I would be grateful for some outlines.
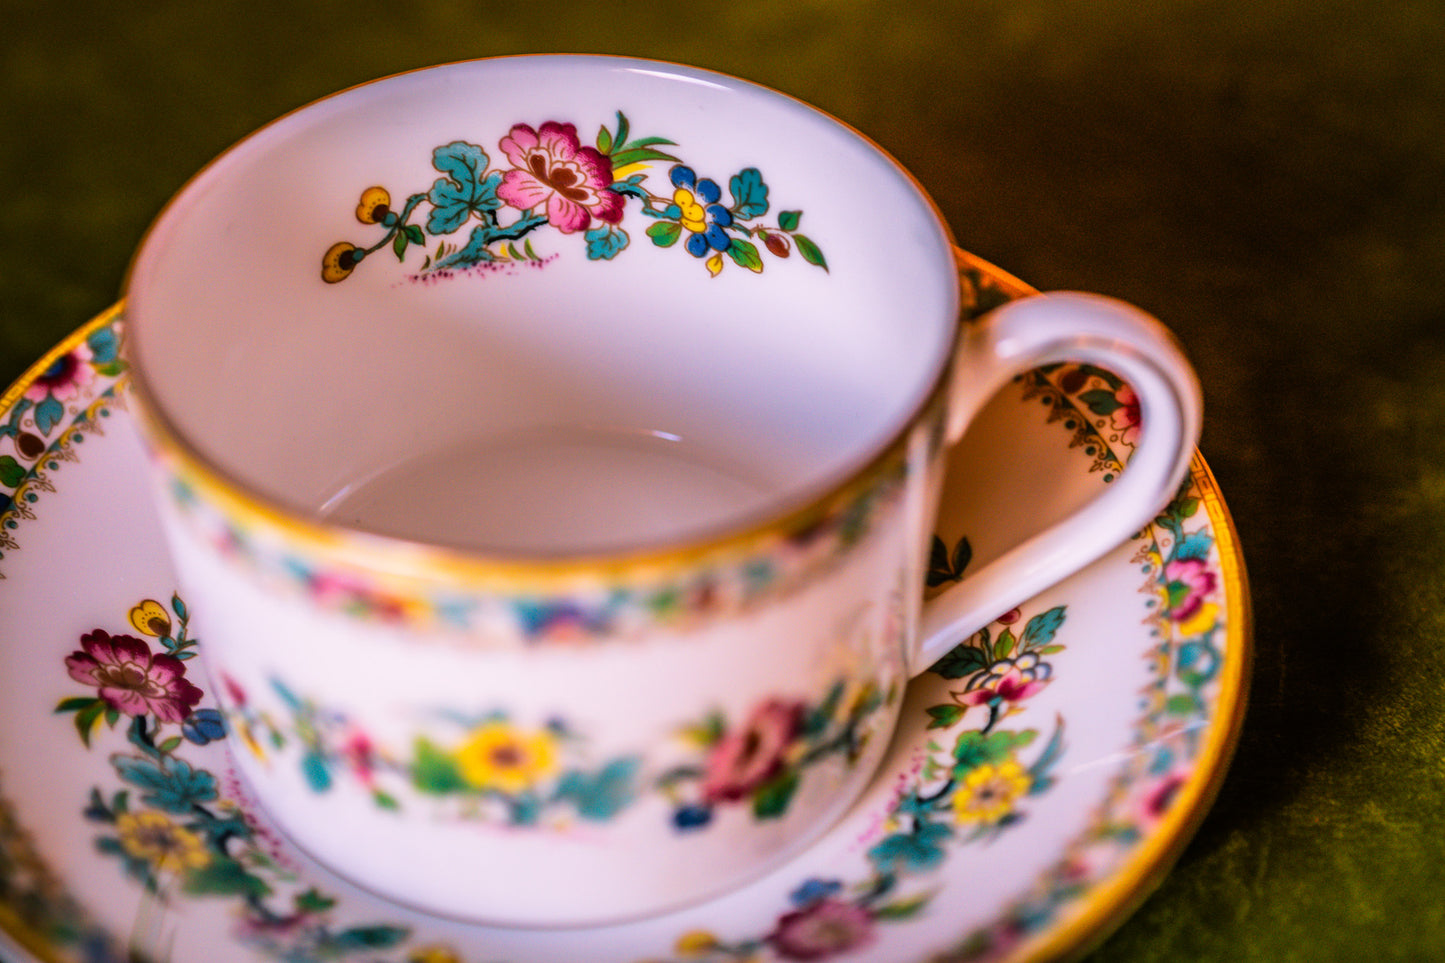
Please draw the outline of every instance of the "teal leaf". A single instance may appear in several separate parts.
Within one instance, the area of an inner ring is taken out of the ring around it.
[[[672,221],[657,221],[649,226],[646,230],[647,235],[651,238],[654,244],[659,247],[671,247],[679,238],[683,229],[680,224]]]
[[[106,364],[117,360],[119,348],[117,332],[113,326],[108,325],[94,331],[87,339],[87,343],[92,353],[92,364]]]
[[[434,149],[433,166],[447,176],[436,180],[427,194],[427,199],[432,206],[427,222],[427,231],[434,235],[452,233],[461,227],[473,213],[480,215],[499,208],[502,204],[495,194],[503,176],[497,172],[487,175],[488,156],[481,146],[459,141]]]
[[[121,756],[112,760],[115,769],[127,781],[143,790],[142,800],[153,807],[169,812],[183,814],[191,813],[197,804],[213,801],[218,798],[217,782],[208,770],[196,769],[183,759],[170,758],[158,763],[150,758]]]
[[[739,219],[751,219],[765,214],[769,208],[768,188],[757,168],[746,168],[733,176],[728,183],[733,199],[732,211]]]
[[[1053,640],[1057,632],[1066,619],[1066,606],[1057,606],[1030,619],[1023,632],[1022,639],[1024,648],[1032,648],[1048,644]]]
[[[570,800],[576,807],[580,817],[586,820],[598,822],[610,819],[627,806],[636,796],[635,778],[640,766],[640,759],[629,757],[611,761],[598,771],[590,774],[574,771],[566,773],[561,780],[556,793],[558,798]]]
[[[953,836],[953,830],[943,823],[920,822],[915,830],[909,833],[896,833],[885,838],[867,852],[868,860],[881,872],[918,872],[925,871],[941,864],[945,856],[944,844]]]
[[[1173,557],[1177,560],[1207,560],[1213,544],[1213,537],[1206,531],[1200,531],[1188,535],[1176,545]]]
[[[791,232],[796,230],[799,225],[802,213],[801,211],[784,211],[779,213],[778,223],[781,230]]]
[[[185,604],[178,594],[173,594],[171,601],[171,606],[173,611],[181,621],[185,622],[188,618],[188,611]]]
[[[799,252],[806,261],[820,267],[827,271],[828,267],[823,254],[816,244],[806,236],[794,233],[793,238]]]
[[[48,394],[45,399],[35,405],[34,416],[37,429],[44,435],[49,435],[54,428],[64,416],[64,405],[52,394]]]
[[[361,950],[374,950],[391,948],[399,945],[411,936],[411,931],[406,927],[382,925],[352,927],[335,934],[321,937],[322,949],[327,952],[326,959],[333,953],[348,953]]]
[[[590,260],[610,260],[627,247],[630,239],[627,233],[618,226],[604,222],[585,233],[587,255]]]
[[[301,769],[309,787],[317,793],[328,791],[332,785],[332,779],[329,767],[325,758],[315,751],[307,751],[301,759]]]

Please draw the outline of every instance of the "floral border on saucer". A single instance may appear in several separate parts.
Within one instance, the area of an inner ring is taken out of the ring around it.
[[[1060,858],[988,925],[958,939],[929,963],[950,963],[1056,950],[1116,909],[1089,898],[1121,871],[1162,861],[1159,826],[1192,818],[1209,789],[1196,778],[1203,760],[1218,763],[1232,741],[1212,709],[1240,712],[1240,699],[1220,704],[1225,650],[1247,629],[1225,625],[1225,588],[1210,561],[1225,554],[1219,540],[1233,537],[1202,460],[1179,496],[1140,536],[1137,553],[1153,637],[1143,712],[1133,725],[1135,752],[1121,766],[1104,799]],[[870,853],[867,878],[801,880],[768,929],[750,934],[683,933],[673,942],[678,963],[730,963],[766,959],[830,960],[866,946],[888,925],[919,917],[933,895],[927,881],[958,845],[1018,823],[1030,792],[1048,790],[1050,768],[1064,749],[1062,726],[1047,734],[1012,731],[1004,724],[1012,710],[1055,679],[1049,659],[1063,643],[1038,627],[1064,624],[1064,611],[1045,613],[1011,613],[934,667],[951,682],[948,701],[927,709],[936,737],[914,784],[900,789],[892,816]],[[387,923],[339,926],[331,918],[336,899],[304,883],[265,828],[248,820],[240,786],[212,784],[179,754],[220,734],[216,723],[185,684],[184,604],[173,598],[168,608],[153,600],[138,603],[128,622],[161,648],[139,639],[146,652],[103,631],[72,655],[69,678],[86,675],[102,646],[155,674],[160,695],[124,727],[128,753],[113,756],[122,789],[93,794],[86,807],[102,845],[160,906],[165,898],[222,897],[249,908],[258,873],[271,890],[267,913],[240,912],[236,937],[266,956],[297,961],[388,956],[409,963],[460,963],[456,948],[413,941],[408,928]],[[120,961],[129,957],[64,891],[0,795],[0,926],[42,958]],[[97,375],[65,410],[74,419],[47,421],[47,451],[8,492],[14,500],[0,514],[5,549],[14,551],[16,520],[34,517],[35,491],[54,491],[49,477],[114,405],[123,405],[122,369],[105,361],[105,346],[119,341],[118,312],[102,317],[60,347],[5,397],[11,424],[29,429],[13,411],[42,375],[76,361]],[[1128,399],[1094,394],[1108,384],[1061,369],[1024,380],[1029,397],[1041,397],[1078,444],[1100,444],[1103,455],[1127,446]],[[123,692],[107,699],[95,674],[95,693],[65,705],[83,739],[125,719]],[[964,291],[976,283],[978,311],[1028,289],[1002,286],[987,270],[963,262]],[[192,841],[223,838],[233,864],[208,874]],[[165,814],[185,793],[205,795],[215,790],[210,816]],[[943,553],[945,580],[968,565],[965,541]],[[1222,575],[1238,591],[1242,573],[1225,566]],[[14,457],[18,430],[0,439]],[[1108,473],[1109,461],[1096,458],[1094,471]],[[1206,503],[1222,512],[1213,523]],[[204,882],[181,884],[187,873]],[[984,814],[971,825],[964,814]]]
[[[70,341],[41,361],[0,403],[0,501],[0,560],[21,546],[15,535],[23,520],[33,520],[35,507],[43,493],[56,491],[52,476],[64,462],[78,461],[78,447],[90,433],[103,434],[103,423],[115,409],[126,408],[124,388],[125,363],[120,354],[123,327],[109,314],[108,322],[88,329],[84,337]],[[0,564],[0,580],[5,576]]]

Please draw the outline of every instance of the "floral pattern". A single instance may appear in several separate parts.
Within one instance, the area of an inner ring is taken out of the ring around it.
[[[287,902],[277,896],[295,881],[294,873],[277,857],[276,841],[254,821],[246,806],[226,792],[223,778],[186,760],[186,745],[202,745],[224,735],[217,709],[202,703],[205,693],[187,679],[187,660],[195,655],[198,641],[188,635],[189,612],[179,596],[173,596],[168,607],[150,598],[130,609],[129,620],[165,651],[155,652],[146,640],[96,629],[82,636],[80,649],[64,660],[72,680],[95,689],[95,695],[64,698],[55,711],[73,714],[82,742],[89,747],[95,728],[124,726],[127,750],[109,756],[119,788],[95,786],[83,814],[96,828],[98,851],[114,859],[160,909],[178,897],[222,899],[237,905],[237,934],[285,960],[333,959],[353,952],[381,950],[401,944],[410,936],[406,928],[388,925],[335,928],[327,917],[336,900],[313,887],[296,889]],[[97,960],[162,959],[162,946],[131,946],[123,956],[110,946],[96,956]]]
[[[171,465],[171,498],[202,538],[226,559],[307,597],[311,602],[359,620],[453,631],[460,644],[493,644],[500,633],[508,637],[501,644],[602,644],[635,638],[652,628],[696,626],[706,620],[734,615],[786,595],[831,570],[899,507],[907,470],[906,451],[901,445],[835,498],[742,546],[725,545],[715,560],[685,558],[681,564],[616,580],[583,593],[545,586],[465,596],[433,585],[338,569],[341,562],[316,557],[255,536],[249,522],[210,503],[185,477],[181,465]],[[487,625],[486,642],[467,631]]]
[[[785,209],[770,223],[762,220],[771,208],[768,186],[758,168],[744,168],[728,178],[728,202],[718,181],[703,176],[661,148],[678,145],[659,136],[632,138],[629,119],[619,110],[614,130],[601,125],[594,146],[583,144],[572,122],[516,123],[496,144],[507,166],[496,169],[484,146],[460,140],[433,149],[432,165],[441,175],[427,191],[410,194],[396,211],[389,190],[377,184],[363,192],[355,212],[359,222],[383,228],[382,236],[366,247],[348,240],[334,243],[322,257],[321,277],[330,284],[344,281],[368,257],[385,248],[404,261],[409,249],[438,241],[413,278],[443,278],[460,271],[498,268],[520,263],[543,265],[557,255],[542,256],[533,248],[530,235],[547,226],[564,235],[582,234],[589,260],[613,260],[632,240],[622,225],[628,200],[637,201],[641,216],[651,221],[644,232],[655,246],[668,249],[679,242],[716,278],[728,262],[757,274],[766,266],[758,243],[775,258],[787,259],[795,249],[803,261],[827,270],[826,259],[815,241],[798,231],[803,212]],[[665,193],[653,193],[651,170],[655,164],[669,163]],[[411,222],[424,205],[427,211],[425,223]],[[469,225],[473,227],[464,240],[452,237]]]
[[[791,893],[789,903],[766,933],[742,939],[726,939],[708,931],[692,931],[679,938],[674,948],[678,958],[703,963],[751,963],[763,959],[810,961],[830,959],[861,949],[876,940],[879,926],[912,919],[928,907],[933,893],[915,882],[941,867],[956,847],[984,843],[1027,819],[1027,798],[1047,792],[1056,783],[1051,773],[1065,751],[1063,719],[1057,719],[1053,731],[1040,747],[1038,730],[1001,728],[1005,714],[988,705],[977,727],[962,725],[967,708],[945,716],[930,709],[935,727],[948,730],[929,743],[929,752],[917,765],[917,777],[898,792],[885,821],[865,850],[869,873],[860,879],[807,878]],[[1053,639],[1065,621],[1065,608],[1059,607],[1032,617],[1031,648],[1064,651]],[[988,645],[994,625],[983,630],[949,654],[958,665],[972,665],[986,659],[965,654]],[[947,667],[933,670],[949,678],[957,677]]]
[[[188,664],[196,649],[183,603],[150,600],[133,605],[116,624],[77,632],[55,656],[56,684],[72,688],[57,707],[96,758],[89,771],[108,772],[78,804],[94,830],[97,850],[147,894],[140,913],[150,920],[190,900],[229,906],[233,940],[249,958],[301,962],[350,959],[392,963],[480,963],[501,958],[486,947],[455,944],[412,929],[416,918],[391,909],[410,923],[349,919],[347,902],[309,882],[306,869],[255,813],[244,790],[207,745],[229,734],[208,696],[177,698],[179,679],[199,688]],[[1006,612],[974,645],[978,655],[950,654],[951,677],[929,674],[929,749],[912,767],[897,772],[887,820],[870,831],[860,874],[804,875],[751,936],[734,938],[699,929],[680,932],[668,956],[695,963],[839,959],[885,946],[890,927],[937,925],[925,911],[961,882],[943,874],[962,847],[1019,824],[1052,775],[1048,752],[1063,753],[1062,721],[1046,740],[1008,722],[1019,708],[1072,676],[1059,639],[1022,641],[1041,612]],[[1134,751],[1118,767],[1101,802],[1057,859],[1015,897],[1003,898],[987,923],[931,954],[931,963],[956,963],[1023,954],[1106,885],[1136,875],[1143,842],[1171,833],[1195,807],[1208,751],[1234,725],[1226,718],[1245,646],[1227,574],[1238,564],[1221,542],[1222,504],[1203,471],[1135,540],[1154,644],[1145,655],[1150,682],[1142,709],[1131,725]],[[63,364],[51,384],[77,386],[72,399],[21,385],[0,415],[0,451],[23,467],[23,478],[0,477],[0,494],[14,493],[0,514],[2,548],[15,550],[14,531],[58,480],[54,473],[112,410],[124,406],[123,367],[109,351],[120,342],[121,323],[112,314],[62,349],[98,377],[66,380]],[[164,960],[165,932],[148,943],[124,945],[131,930],[100,925],[73,899],[21,822],[13,798],[0,798],[0,927],[59,958],[115,963],[140,957]],[[1105,415],[1076,396],[1105,384],[1058,369],[1024,379],[1025,395],[1044,399],[1051,422],[1061,423],[1104,474],[1122,462],[1108,438],[1129,421],[1127,398]],[[148,677],[160,658],[167,684],[148,692],[185,719],[167,722],[153,711],[127,716],[128,689],[108,701],[97,674],[73,675],[68,658],[116,664],[86,649],[85,637],[133,640],[116,649]],[[979,311],[1006,296],[989,274],[965,263],[960,280]],[[967,539],[953,539],[934,575],[943,582],[968,565]],[[754,723],[784,731],[791,712],[757,708]],[[343,744],[350,760],[366,761],[377,751],[362,737]]]
[[[14,534],[23,520],[34,518],[34,506],[45,492],[55,491],[51,476],[65,463],[77,460],[76,449],[88,433],[97,432],[115,408],[124,408],[123,379],[125,364],[120,356],[121,326],[109,324],[97,327],[64,348],[20,391],[8,410],[0,413],[0,486],[0,562],[19,545]]]
[[[829,758],[842,758],[849,767],[857,763],[876,726],[879,709],[896,702],[900,692],[836,682],[818,704],[782,697],[765,698],[735,725],[719,712],[677,727],[674,743],[683,758],[653,765],[642,752],[595,758],[585,734],[560,716],[526,724],[500,708],[474,714],[439,709],[437,725],[402,747],[380,745],[345,713],[319,705],[276,678],[270,683],[283,711],[264,710],[244,687],[222,675],[230,706],[227,722],[242,744],[260,758],[293,753],[312,791],[327,792],[343,777],[356,780],[380,807],[393,810],[425,800],[450,802],[442,815],[517,828],[562,829],[577,820],[599,824],[613,819],[646,793],[660,793],[670,804],[676,830],[690,833],[709,825],[719,807],[744,804],[759,821],[783,817],[807,770]]]

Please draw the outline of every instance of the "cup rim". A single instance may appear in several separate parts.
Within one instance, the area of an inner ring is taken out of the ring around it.
[[[642,542],[612,550],[551,553],[499,552],[437,544],[364,530],[319,518],[288,506],[230,475],[179,429],[152,388],[140,356],[139,313],[128,310],[125,349],[142,438],[152,460],[243,528],[270,530],[298,550],[344,560],[347,567],[416,580],[452,579],[479,586],[549,583],[582,579],[646,578],[693,565],[704,559],[744,556],[791,533],[805,532],[867,494],[910,457],[915,430],[944,405],[953,376],[963,323],[958,293],[953,295],[954,326],[933,364],[932,382],[898,424],[846,468],[799,489],[783,493],[751,513],[675,538]],[[797,97],[764,84],[709,69],[664,60],[598,53],[530,53],[449,61],[396,72],[341,88],[292,108],[237,139],[188,177],[163,205],[140,238],[123,278],[121,303],[129,310],[135,303],[134,281],[155,236],[181,204],[248,146],[296,116],[350,93],[414,75],[470,65],[520,61],[635,65],[674,76],[713,80],[763,93],[821,117],[876,153],[925,205],[955,259],[963,255],[937,203],[916,177],[882,146],[850,124]]]

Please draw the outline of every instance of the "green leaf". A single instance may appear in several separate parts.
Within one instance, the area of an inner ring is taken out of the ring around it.
[[[1010,628],[1005,627],[999,636],[995,647],[994,654],[995,660],[999,660],[1006,659],[1012,652],[1017,639],[1013,634]]]
[[[596,139],[596,146],[599,152],[603,154],[610,154],[613,144],[612,134],[606,126],[602,124],[599,128]]]
[[[957,679],[966,677],[988,666],[989,661],[982,649],[966,644],[962,644],[952,649],[935,663],[931,670],[936,674],[946,679]]]
[[[96,699],[93,704],[79,711],[74,719],[74,723],[84,745],[89,749],[91,736],[102,716],[106,714],[107,706],[103,700]]]
[[[157,748],[163,754],[169,755],[179,748],[184,739],[180,736],[172,736],[160,744]]]
[[[652,161],[665,161],[674,162],[678,159],[670,154],[650,146],[630,146],[612,155],[613,169],[617,170],[634,164]]]
[[[784,211],[779,213],[778,223],[781,230],[791,232],[796,230],[799,225],[802,211]]]
[[[620,110],[616,112],[617,124],[617,128],[616,133],[613,139],[613,146],[620,148],[626,146],[627,140],[630,133],[630,124],[627,117]]]
[[[1179,716],[1192,716],[1201,709],[1198,698],[1192,694],[1176,694],[1167,700],[1165,709],[1168,714]]]
[[[313,887],[294,898],[294,905],[297,910],[306,913],[318,913],[327,911],[335,907],[337,899],[322,893]]]
[[[735,263],[756,273],[761,273],[764,265],[756,246],[749,242],[738,238],[733,238],[726,251]]]
[[[954,704],[942,704],[926,708],[927,713],[930,719],[927,729],[942,729],[951,727],[961,719],[966,711],[965,707]]]
[[[409,224],[403,229],[410,243],[421,245],[425,243],[425,234],[419,225]]]
[[[409,241],[406,231],[397,231],[393,240],[392,247],[395,254],[399,260],[403,260]]]
[[[1015,749],[1022,748],[1033,741],[1037,733],[1033,730],[1018,732],[1000,730],[985,735],[975,729],[961,735],[955,744],[953,754],[956,761],[955,773],[962,775],[982,765],[1000,762],[1009,757]]]
[[[372,793],[373,802],[381,809],[391,811],[399,811],[401,807],[399,802],[394,796],[379,789],[375,789]]]
[[[756,818],[763,819],[779,818],[784,815],[800,782],[799,774],[794,770],[788,770],[758,788],[754,796],[752,810]]]
[[[186,872],[183,888],[188,894],[211,896],[235,896],[260,898],[269,894],[271,890],[265,881],[248,873],[243,865],[227,856],[213,856],[212,860],[202,867]]]
[[[672,221],[656,221],[647,228],[646,232],[656,246],[663,247],[671,247],[679,238],[683,229],[680,224]]]
[[[418,738],[415,743],[415,757],[411,773],[413,783],[419,791],[440,795],[465,790],[468,785],[463,778],[455,760],[448,754],[425,738]]]
[[[896,921],[909,919],[915,916],[925,908],[934,896],[931,892],[925,892],[905,899],[874,907],[871,914],[875,919]]]
[[[827,271],[828,267],[824,256],[819,248],[811,239],[799,234],[793,234],[793,238],[799,252],[806,261],[820,267]]]
[[[23,466],[11,455],[0,456],[0,485],[13,489],[19,486],[28,473],[27,469]]]
[[[1112,391],[1101,388],[1097,388],[1081,393],[1078,397],[1094,414],[1105,416],[1109,415],[1123,407]]]
[[[54,711],[57,713],[81,710],[89,707],[96,703],[103,702],[97,697],[71,697],[63,700],[59,703]]]

